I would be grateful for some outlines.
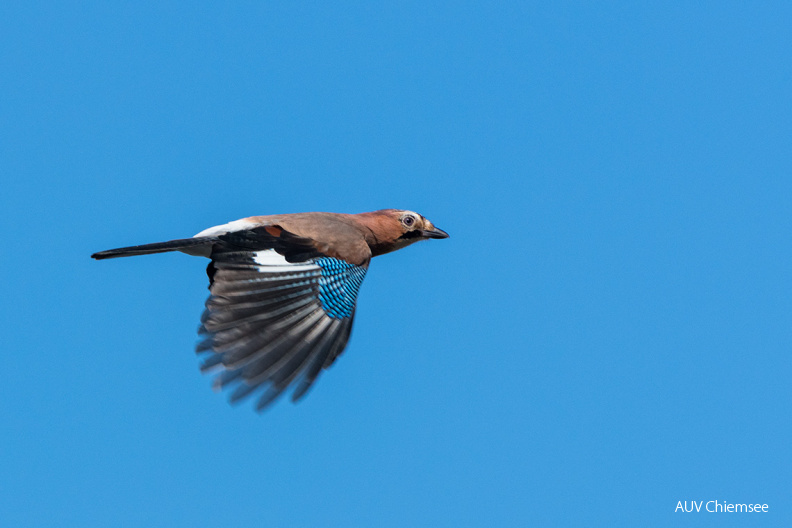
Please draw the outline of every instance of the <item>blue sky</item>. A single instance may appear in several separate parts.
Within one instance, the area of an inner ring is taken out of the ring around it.
[[[139,2],[4,3],[0,8],[0,168],[2,179],[5,380],[0,389],[0,516],[8,526],[788,526],[792,523],[791,484],[792,207],[792,11],[785,3],[577,3],[405,2],[385,3]],[[247,404],[231,408],[199,372],[193,348],[206,291],[205,261],[177,253],[95,263],[87,257],[96,250],[187,237],[207,227],[254,214],[317,211],[358,212],[390,207],[418,210],[452,235],[375,259],[361,290],[355,327],[348,350],[298,406],[285,401],[259,416]],[[674,514],[678,500],[769,504],[765,514]]]

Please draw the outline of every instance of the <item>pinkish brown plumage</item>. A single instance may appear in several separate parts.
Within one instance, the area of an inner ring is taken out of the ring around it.
[[[290,385],[295,384],[293,401],[303,396],[322,370],[330,365],[346,346],[353,321],[357,293],[372,258],[429,238],[448,238],[447,234],[421,215],[410,211],[387,209],[368,213],[350,214],[317,212],[249,217],[205,230],[191,238],[104,251],[92,255],[95,260],[174,251],[212,259],[207,269],[211,295],[207,301],[200,332],[203,337],[196,350],[205,356],[202,371],[216,370],[215,387],[232,387],[231,400],[237,401],[262,388],[257,407],[261,410],[270,404]]]

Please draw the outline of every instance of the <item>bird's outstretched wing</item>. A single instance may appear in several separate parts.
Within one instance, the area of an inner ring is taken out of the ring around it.
[[[197,353],[207,354],[201,371],[220,371],[215,379],[215,387],[232,389],[230,400],[236,402],[261,389],[256,409],[262,410],[270,404],[289,386],[295,384],[292,400],[301,399],[323,368],[327,367],[343,351],[351,331],[357,294],[367,269],[367,262],[357,266],[339,258],[330,257],[318,251],[313,240],[297,236],[275,225],[220,235],[212,249],[211,262],[207,270],[210,280],[210,292],[200,329],[203,339],[197,346]]]

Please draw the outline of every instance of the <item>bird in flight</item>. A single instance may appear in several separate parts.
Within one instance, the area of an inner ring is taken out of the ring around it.
[[[395,251],[420,240],[448,238],[448,234],[418,213],[406,210],[386,209],[367,213],[347,214],[318,212],[250,217],[207,229],[190,238],[103,251],[90,255],[96,260],[175,251],[212,259],[207,268],[210,293],[198,332],[202,338],[195,350],[204,357],[201,372],[217,372],[213,385],[218,389],[230,388],[230,402],[237,402],[257,392],[257,410],[263,410],[292,384],[292,401],[302,398],[324,368],[328,368],[343,351],[349,338],[355,311],[357,295],[372,257]]]

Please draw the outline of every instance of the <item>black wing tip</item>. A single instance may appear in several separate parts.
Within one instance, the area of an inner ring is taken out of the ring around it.
[[[272,407],[275,402],[284,394],[286,387],[282,387],[275,385],[270,385],[260,397],[255,407],[256,412],[260,414]]]
[[[313,386],[313,380],[302,380],[297,386],[294,390],[291,395],[291,399],[292,403],[296,404],[303,400]]]

